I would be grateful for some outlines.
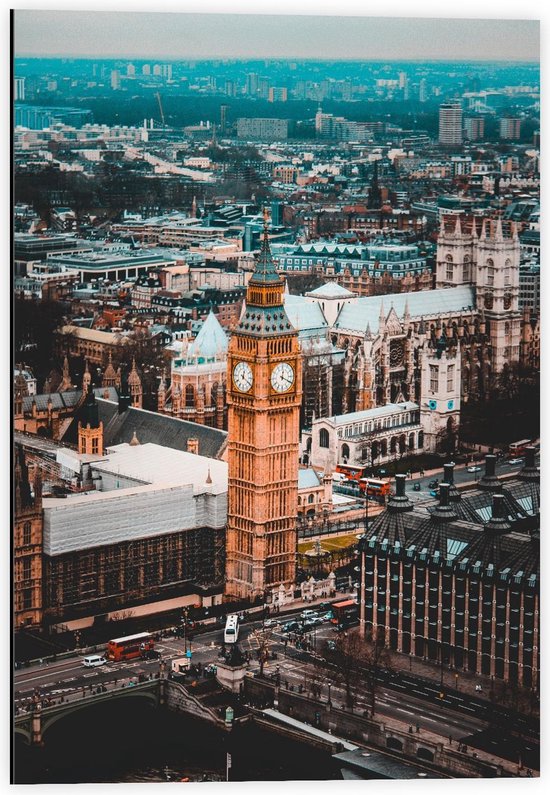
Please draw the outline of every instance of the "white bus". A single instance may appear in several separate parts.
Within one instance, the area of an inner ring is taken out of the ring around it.
[[[224,633],[224,643],[236,643],[238,639],[239,631],[239,622],[238,615],[233,614],[227,616],[225,628]]]

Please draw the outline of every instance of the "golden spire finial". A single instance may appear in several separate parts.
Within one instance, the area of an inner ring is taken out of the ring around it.
[[[267,205],[264,205],[263,209],[264,229],[267,230],[268,222],[269,218],[269,214]]]

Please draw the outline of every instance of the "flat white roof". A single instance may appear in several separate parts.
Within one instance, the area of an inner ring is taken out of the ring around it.
[[[195,492],[204,491],[209,475],[212,482],[208,485],[213,494],[227,491],[228,473],[228,466],[226,462],[152,443],[133,445],[124,443],[108,448],[106,456],[92,464],[93,470],[122,476],[149,484],[193,485]]]

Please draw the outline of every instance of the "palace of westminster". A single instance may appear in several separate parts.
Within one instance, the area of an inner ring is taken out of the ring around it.
[[[247,287],[246,304],[229,340],[213,314],[172,362],[169,382],[161,380],[157,413],[142,410],[139,377],[135,363],[129,377],[106,361],[103,385],[34,396],[26,394],[21,380],[15,382],[16,465],[15,564],[15,624],[32,627],[81,621],[129,605],[184,595],[207,604],[228,600],[279,598],[295,585],[300,481],[305,466],[327,473],[341,463],[384,463],[397,453],[436,452],[443,437],[457,438],[462,403],[489,399],[504,371],[533,359],[534,331],[518,309],[519,241],[514,226],[498,220],[442,221],[438,242],[434,290],[397,295],[360,297],[332,281],[302,296],[289,294],[270,251],[266,218],[261,250]],[[449,660],[474,670],[535,687],[538,667],[539,481],[533,457],[513,482],[500,482],[490,456],[479,488],[463,496],[452,483],[452,469],[447,471],[436,507],[415,507],[404,494],[403,483],[365,535],[367,566],[363,573],[369,624],[385,626],[388,645],[400,651]],[[75,488],[64,501],[43,493],[42,484],[55,471],[58,482],[70,480]],[[28,434],[39,435],[47,451],[33,447]]]

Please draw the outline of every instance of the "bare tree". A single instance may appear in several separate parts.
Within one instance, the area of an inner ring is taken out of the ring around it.
[[[376,709],[376,696],[382,671],[387,670],[390,666],[390,657],[389,650],[385,647],[384,628],[379,626],[375,632],[373,628],[367,629],[365,640],[365,645],[363,650],[365,669],[365,678],[369,696],[370,708],[370,718],[374,717]]]

